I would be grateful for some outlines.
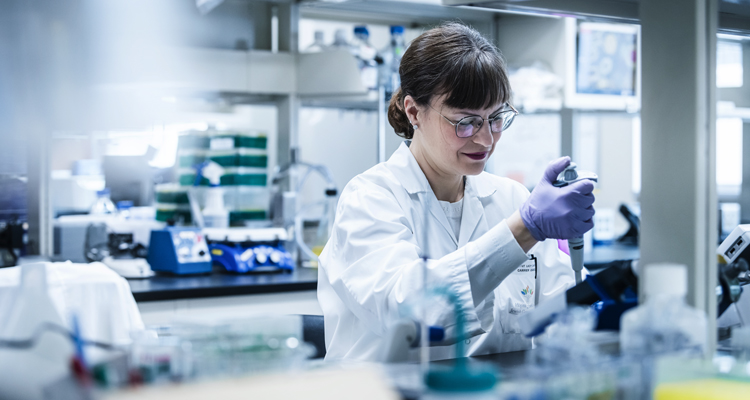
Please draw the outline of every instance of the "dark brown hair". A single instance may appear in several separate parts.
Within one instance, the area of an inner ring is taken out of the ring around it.
[[[404,100],[407,95],[412,96],[418,105],[427,106],[434,96],[447,95],[444,104],[450,107],[468,109],[480,109],[510,101],[511,91],[503,59],[498,49],[474,29],[459,23],[451,22],[429,30],[412,41],[402,58],[399,69],[401,88],[393,92],[388,111],[389,122],[399,136],[409,139],[413,137],[414,131],[404,110]]]

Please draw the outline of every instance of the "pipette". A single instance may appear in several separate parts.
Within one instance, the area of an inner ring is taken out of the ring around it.
[[[579,181],[587,179],[597,183],[598,177],[595,173],[588,171],[578,171],[575,163],[571,162],[567,168],[559,174],[552,186],[559,187],[563,187]],[[575,274],[576,284],[581,283],[582,278],[584,243],[583,237],[568,239],[572,268]]]

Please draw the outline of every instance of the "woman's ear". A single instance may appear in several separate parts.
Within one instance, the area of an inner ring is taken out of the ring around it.
[[[417,106],[416,102],[410,95],[406,95],[404,99],[404,110],[408,119],[412,125],[420,125],[419,116],[419,110]]]

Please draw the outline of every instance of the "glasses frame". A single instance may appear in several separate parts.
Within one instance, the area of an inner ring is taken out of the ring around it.
[[[482,124],[469,136],[459,136],[458,131],[458,125],[465,119],[481,117],[477,116],[469,116],[462,118],[455,122],[446,117],[436,109],[429,104],[427,105],[438,113],[442,117],[449,123],[454,126],[456,136],[463,139],[468,138],[475,136],[481,129],[485,121],[488,122],[488,126],[491,126],[490,118],[484,119],[482,117]],[[510,103],[506,103],[504,104],[511,109],[504,109],[497,114],[499,115],[508,112],[512,112],[513,114],[511,120],[508,124],[502,131],[506,130],[512,123],[512,121],[519,113]],[[490,128],[490,132],[493,133],[491,127]],[[492,118],[492,120],[496,119],[497,118]]]

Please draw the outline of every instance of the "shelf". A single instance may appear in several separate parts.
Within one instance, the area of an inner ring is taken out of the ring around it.
[[[525,1],[509,0],[442,0],[444,5],[459,6],[468,6],[483,9],[520,13],[587,17],[591,19],[602,19],[613,22],[638,23],[639,17],[639,0],[529,0]],[[750,6],[747,2],[739,3],[735,0],[719,0],[719,31],[724,32],[750,34]]]
[[[407,1],[389,0],[316,1],[311,0],[300,2],[300,13],[303,18],[333,19],[352,20],[362,23],[400,24],[404,25],[417,24],[431,25],[444,20],[480,21],[492,21],[493,15],[485,11],[468,7],[446,7],[438,0]]]
[[[377,111],[378,107],[378,94],[374,91],[368,92],[370,93],[359,95],[344,95],[320,96],[302,97],[301,100],[302,106],[309,107],[315,107],[360,110]]]

